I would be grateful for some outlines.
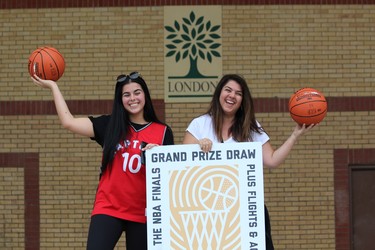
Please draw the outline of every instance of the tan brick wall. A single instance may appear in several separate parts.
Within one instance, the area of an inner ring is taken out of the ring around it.
[[[312,5],[242,6],[223,6],[223,71],[242,74],[247,78],[254,97],[273,97],[288,98],[294,90],[307,86],[317,88],[327,96],[375,96],[375,82],[373,25],[375,21],[375,5]],[[0,101],[39,100],[51,100],[50,93],[33,85],[29,78],[27,70],[27,60],[30,53],[39,46],[50,45],[59,49],[67,60],[66,71],[58,84],[67,100],[113,99],[114,78],[121,73],[139,70],[148,82],[153,98],[162,100],[164,93],[163,7],[125,7],[121,8],[89,8],[31,9],[0,10],[0,44],[1,60],[0,75]],[[270,211],[276,249],[335,249],[335,229],[333,167],[333,150],[339,148],[375,148],[375,126],[374,111],[356,112],[329,112],[324,122],[299,141],[283,166],[274,170],[265,170],[265,198]],[[0,152],[30,152],[39,153],[40,165],[40,249],[84,249],[90,213],[97,185],[100,148],[93,141],[70,134],[62,128],[56,116],[15,116],[0,116]],[[0,167],[0,249],[24,249],[23,187],[22,170]],[[185,129],[191,119],[206,110],[208,104],[179,103],[166,105],[166,121],[174,130],[176,143],[180,143]],[[294,125],[288,113],[260,113],[256,116],[270,135],[272,144],[277,148],[289,136]]]

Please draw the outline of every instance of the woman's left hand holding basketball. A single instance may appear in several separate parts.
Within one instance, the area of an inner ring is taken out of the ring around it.
[[[306,133],[312,129],[315,125],[316,124],[311,124],[307,126],[306,124],[301,124],[303,125],[297,124],[295,127],[293,132],[292,135],[295,136],[296,139],[300,136]]]

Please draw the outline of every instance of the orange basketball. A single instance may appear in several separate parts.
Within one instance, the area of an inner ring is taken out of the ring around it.
[[[31,53],[28,64],[28,70],[30,75],[33,76],[35,73],[39,77],[46,80],[51,80],[56,81],[60,79],[64,72],[65,68],[65,61],[61,53],[56,49],[52,47],[40,47]]]
[[[294,93],[289,100],[289,111],[291,116],[293,120],[299,124],[305,124],[307,125],[320,123],[326,115],[327,111],[327,103],[325,98],[323,94],[317,90],[312,88],[302,88]]]

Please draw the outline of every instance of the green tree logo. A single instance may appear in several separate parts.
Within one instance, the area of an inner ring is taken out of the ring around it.
[[[198,59],[206,60],[210,63],[212,63],[214,57],[221,57],[221,53],[217,50],[221,45],[217,40],[221,38],[220,34],[215,33],[220,29],[220,25],[213,26],[210,21],[204,22],[204,16],[197,18],[193,11],[189,14],[189,18],[182,18],[182,23],[174,22],[174,26],[165,26],[166,32],[167,30],[170,34],[165,38],[171,42],[165,45],[168,51],[166,57],[174,57],[176,63],[189,57],[190,65],[189,72],[184,76],[180,76],[168,77],[171,78],[217,78],[217,76],[206,76],[199,72],[198,65]]]

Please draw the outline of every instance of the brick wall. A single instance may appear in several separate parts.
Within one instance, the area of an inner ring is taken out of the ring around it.
[[[164,104],[163,63],[163,6],[134,6],[51,8],[10,8],[6,5],[0,11],[0,50],[1,54],[0,83],[0,249],[57,249],[83,249],[85,245],[90,213],[98,179],[98,168],[100,160],[100,147],[88,139],[71,134],[62,128],[55,114],[49,91],[36,87],[29,78],[27,70],[28,55],[38,46],[51,45],[60,50],[67,62],[64,75],[58,83],[73,112],[79,116],[109,112],[115,77],[121,73],[139,70],[148,83],[153,97],[162,110],[161,114],[174,131],[176,143],[180,143],[186,127],[192,118],[206,110],[208,103],[196,104],[188,103]],[[375,149],[375,106],[374,60],[375,56],[375,41],[373,37],[375,18],[375,5],[223,5],[223,73],[239,73],[246,77],[257,105],[257,117],[269,134],[274,147],[278,147],[290,134],[294,125],[286,109],[287,101],[293,91],[306,86],[317,88],[325,94],[329,102],[329,111],[323,123],[299,141],[285,163],[278,169],[265,171],[265,199],[270,211],[276,249],[337,249],[335,209],[343,209],[335,206],[335,151],[342,149]],[[39,197],[30,198],[29,178],[39,185]],[[40,218],[31,201],[39,199]],[[29,165],[34,167],[32,172],[25,172]],[[374,164],[372,160],[360,162]],[[41,237],[32,237],[39,233]]]

